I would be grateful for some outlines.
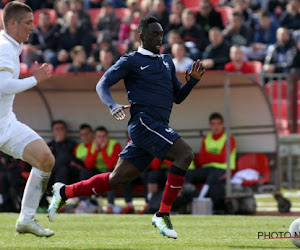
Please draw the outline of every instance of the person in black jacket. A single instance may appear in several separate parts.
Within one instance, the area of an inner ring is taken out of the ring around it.
[[[76,73],[81,72],[94,72],[95,70],[95,68],[87,63],[86,57],[86,53],[83,46],[77,45],[79,46],[76,46],[72,49],[70,54],[72,59],[72,63],[71,65],[67,70],[67,72],[72,72]]]
[[[231,43],[224,39],[224,37],[220,29],[216,27],[213,28],[209,30],[209,37],[211,44],[206,47],[203,57],[204,59],[202,62],[205,69],[214,70],[224,70],[224,65],[228,62],[230,61],[229,53],[231,45]]]

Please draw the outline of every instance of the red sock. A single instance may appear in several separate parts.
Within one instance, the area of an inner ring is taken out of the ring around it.
[[[112,189],[109,183],[109,178],[110,172],[106,173],[100,174],[98,174],[87,180],[82,181],[71,185],[66,185],[65,188],[65,193],[67,198],[70,198],[82,196],[89,196],[95,194],[101,194],[106,192],[112,190]]]
[[[161,203],[159,211],[159,213],[170,213],[172,206],[178,195],[184,183],[185,176],[176,174],[170,172],[168,175],[166,184]]]

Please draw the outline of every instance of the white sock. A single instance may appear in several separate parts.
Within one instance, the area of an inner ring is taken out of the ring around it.
[[[147,193],[147,199],[149,203],[152,197],[153,193]]]
[[[204,184],[199,195],[198,199],[200,199],[204,198],[206,194],[207,194],[209,189],[209,185],[205,184]]]
[[[21,210],[19,218],[19,221],[25,221],[32,220],[34,216],[39,205],[40,200],[45,191],[47,187],[48,182],[51,175],[51,172],[45,172],[33,167],[32,168],[32,169],[25,188],[22,201]]]

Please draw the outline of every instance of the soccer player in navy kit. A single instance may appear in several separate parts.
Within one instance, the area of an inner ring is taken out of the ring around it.
[[[58,210],[67,198],[103,193],[112,189],[123,187],[140,175],[147,167],[155,157],[169,160],[173,162],[167,180],[159,211],[152,217],[152,224],[157,227],[163,235],[177,239],[177,234],[173,228],[169,215],[172,205],[183,185],[186,172],[193,158],[193,153],[190,147],[168,124],[173,102],[179,104],[185,99],[204,74],[204,70],[200,61],[194,62],[191,71],[187,70],[185,74],[186,84],[182,86],[176,76],[176,71],[171,57],[165,54],[159,55],[160,48],[162,44],[163,30],[157,19],[153,17],[146,17],[141,20],[139,27],[141,46],[136,52],[122,56],[102,77],[97,85],[97,91],[102,101],[110,110],[112,115],[118,120],[124,120],[126,106],[117,104],[111,96],[109,88],[123,78],[124,80],[130,105],[131,118],[128,124],[128,131],[131,139],[121,153],[117,165],[112,173],[105,173],[97,175],[88,180],[82,181],[69,186],[57,182],[53,187],[53,198],[48,210],[49,221],[54,221]]]

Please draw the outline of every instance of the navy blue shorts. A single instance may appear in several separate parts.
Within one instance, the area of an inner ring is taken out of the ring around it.
[[[130,122],[128,128],[129,135],[131,139],[123,150],[119,155],[121,158],[129,161],[133,164],[142,172],[148,167],[152,160],[156,157],[162,160],[168,151],[175,141],[177,139],[181,136],[166,124],[155,120],[146,114],[142,112],[135,115],[133,119]]]

